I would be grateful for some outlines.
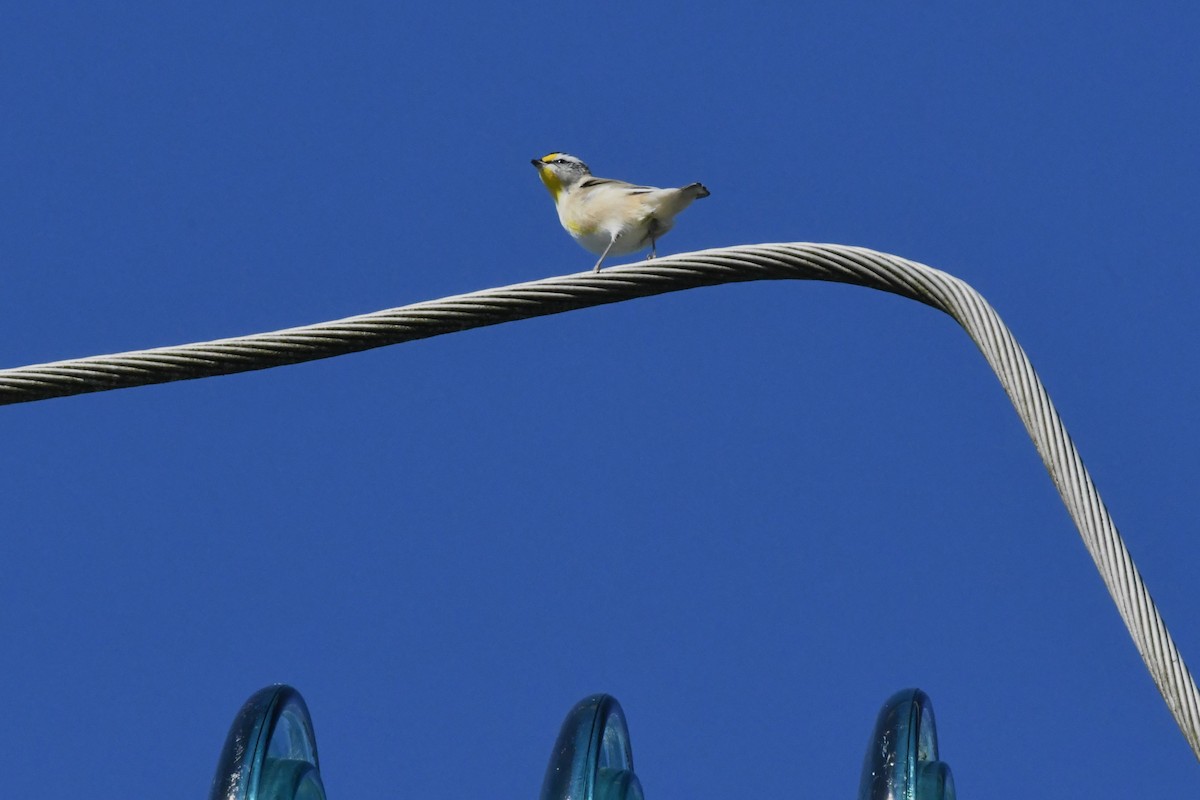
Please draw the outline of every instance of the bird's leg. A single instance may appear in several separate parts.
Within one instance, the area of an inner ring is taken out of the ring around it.
[[[594,272],[599,272],[602,263],[619,237],[619,234],[618,234],[613,236],[613,237],[609,244],[594,266]]]
[[[647,260],[656,258],[656,242],[658,227],[658,220],[652,216],[649,221],[649,236],[651,243],[651,253]]]

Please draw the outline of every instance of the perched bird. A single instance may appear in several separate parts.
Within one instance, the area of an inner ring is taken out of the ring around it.
[[[576,156],[554,152],[531,162],[554,199],[561,224],[582,247],[600,256],[593,269],[598,272],[606,256],[632,253],[649,245],[652,259],[656,254],[656,241],[672,228],[676,216],[696,199],[709,196],[709,191],[699,182],[679,188],[661,188],[636,185],[617,180],[593,177],[587,165]]]

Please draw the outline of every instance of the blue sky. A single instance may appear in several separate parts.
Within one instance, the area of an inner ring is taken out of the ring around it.
[[[1147,675],[1025,432],[981,356],[950,319],[912,302],[846,285],[774,283],[705,289],[471,332],[300,366],[2,409],[0,582],[6,795],[59,797],[204,796],[228,725],[245,697],[277,680],[300,688],[314,716],[329,797],[534,797],[562,716],[589,692],[616,694],[628,715],[639,776],[649,797],[852,796],[875,711],[894,690],[915,684],[933,697],[945,756],[964,796],[1176,797],[1195,790],[1200,770]],[[1196,228],[1200,67],[1195,3],[659,4],[263,4],[13,3],[0,12],[0,324],[3,367],[269,330],[589,268],[594,260],[563,232],[528,160],[558,148],[584,157],[598,174],[664,186],[702,180],[713,194],[682,215],[659,253],[769,241],[839,242],[889,251],[962,276],[993,302],[1038,367],[1191,667],[1200,664],[1194,501],[1199,464]]]

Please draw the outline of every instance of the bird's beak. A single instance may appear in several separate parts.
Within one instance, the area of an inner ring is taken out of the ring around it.
[[[531,160],[531,164],[537,168],[541,168],[545,163],[540,159],[535,158]]]

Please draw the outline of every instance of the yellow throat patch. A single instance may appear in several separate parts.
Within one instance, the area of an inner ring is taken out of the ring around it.
[[[539,176],[544,184],[550,192],[556,203],[563,190],[563,186],[558,177],[550,167],[544,165],[538,167]],[[541,160],[546,161],[556,154],[552,154]]]

